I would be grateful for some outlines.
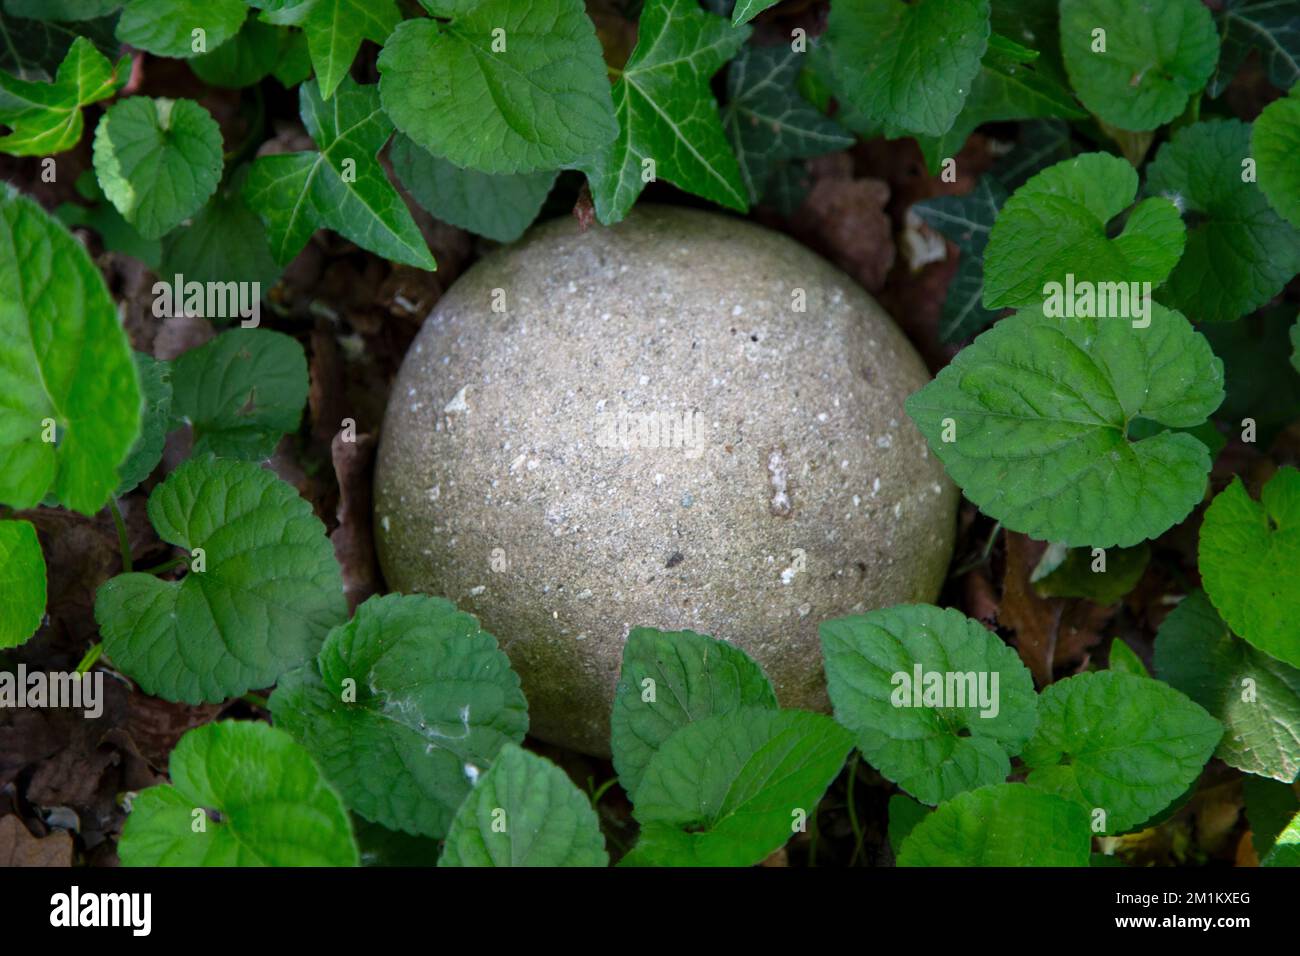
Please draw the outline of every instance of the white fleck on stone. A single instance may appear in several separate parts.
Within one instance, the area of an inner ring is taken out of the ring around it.
[[[469,386],[465,384],[444,407],[444,413],[449,414],[470,411],[466,401],[466,393]]]

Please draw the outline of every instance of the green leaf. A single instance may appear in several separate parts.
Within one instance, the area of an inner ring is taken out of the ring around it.
[[[92,203],[89,207],[70,202],[61,204],[54,211],[55,216],[66,226],[87,228],[99,234],[100,239],[106,249],[137,258],[155,272],[159,268],[162,252],[162,243],[157,239],[146,239],[107,201],[99,187],[92,169],[86,169],[78,176],[75,185],[78,194]]]
[[[1269,302],[1300,269],[1300,232],[1290,226],[1273,210],[1259,184],[1242,181],[1245,161],[1250,155],[1250,127],[1236,120],[1215,120],[1187,126],[1175,132],[1148,168],[1147,191],[1172,197],[1185,215],[1194,216],[1188,232],[1185,252],[1158,295],[1161,301],[1199,321],[1224,321],[1234,319]]]
[[[598,818],[588,799],[557,765],[508,742],[456,813],[438,866],[511,867],[605,867],[609,863]]]
[[[903,842],[897,865],[905,867],[1000,867],[1088,866],[1092,839],[1085,810],[1059,797],[1018,784],[1001,783],[964,793],[937,808],[915,827]]]
[[[1069,92],[1047,73],[1041,72],[1036,67],[1037,53],[993,33],[962,110],[949,130],[938,136],[922,136],[917,138],[932,174],[938,172],[943,159],[956,156],[971,134],[978,126],[992,122],[1038,118],[1082,119],[1088,117]]]
[[[841,95],[868,117],[884,124],[890,137],[906,132],[939,137],[950,129],[964,106],[988,45],[990,12],[988,0],[920,0],[911,4],[895,0],[842,0],[832,6],[824,42],[830,49]]]
[[[301,345],[289,336],[271,330],[231,329],[201,346],[183,353],[173,362],[173,418],[193,425],[195,457],[207,454],[255,461],[270,458],[282,435],[297,430],[308,393],[307,361]]]
[[[906,408],[953,479],[982,511],[1011,529],[1069,546],[1126,547],[1157,536],[1187,516],[1204,495],[1211,457],[1203,444],[1187,433],[1168,431],[1134,442],[1125,437],[1129,422],[1139,415],[1173,428],[1199,424],[1222,402],[1223,365],[1181,314],[1152,304],[1148,328],[1133,328],[1129,322],[1110,319],[1047,318],[1040,310],[1026,310],[998,322],[962,352],[930,383],[907,400]]]
[[[420,19],[404,21],[387,41],[379,58],[382,105],[397,127],[419,145],[461,167],[492,173],[519,173],[552,169],[575,162],[607,145],[617,132],[601,48],[581,0],[532,0],[524,5],[510,0],[485,0],[449,24]]]
[[[1091,549],[1070,549],[1059,564],[1039,576],[1037,568],[1032,578],[1038,593],[1048,597],[1086,598],[1102,605],[1114,604],[1131,591],[1142,577],[1150,560],[1150,547],[1143,541],[1137,547],[1110,549],[1104,553],[1104,569],[1094,570],[1099,556],[1094,556]]]
[[[1070,799],[1093,813],[1103,811],[1105,816],[1096,820],[1107,834],[1122,833],[1142,824],[1185,792],[1195,781],[1223,735],[1223,726],[1189,698],[1162,683],[1113,670],[1079,674],[1052,684],[1040,695],[1038,728],[1021,756],[1030,769],[1028,785]]]
[[[1278,836],[1272,848],[1266,857],[1261,861],[1260,865],[1266,867],[1300,867],[1300,813],[1297,813]]]
[[[116,30],[120,41],[162,57],[185,58],[218,48],[238,32],[245,18],[246,8],[242,0],[127,0]],[[194,30],[202,30],[203,48],[195,50]]]
[[[990,231],[1008,193],[992,175],[982,175],[972,191],[962,195],[941,196],[916,203],[910,208],[929,226],[957,245],[960,255],[958,271],[949,287],[940,318],[939,333],[942,342],[953,342],[967,338],[993,323],[999,312],[985,309],[982,304],[984,254]]]
[[[346,77],[363,40],[368,39],[382,46],[398,25],[401,15],[394,0],[263,0],[244,0],[250,5],[266,11],[261,18],[270,22],[302,27],[322,100],[329,100]]]
[[[1103,153],[1089,153],[1058,163],[1032,177],[1006,201],[991,231],[985,253],[984,307],[1021,307],[1044,303],[1051,283],[1065,283],[1071,273],[1079,284],[1149,282],[1157,286],[1174,268],[1182,251],[1185,231],[1176,207],[1169,199],[1149,198],[1132,207],[1138,185],[1137,173],[1125,160]],[[1112,240],[1107,223],[1128,209],[1128,216],[1122,232]]]
[[[1203,325],[1203,332],[1217,356],[1224,362],[1226,398],[1215,416],[1240,435],[1247,417],[1256,423],[1255,441],[1263,448],[1268,448],[1278,434],[1300,416],[1300,376],[1292,362],[1290,331],[1294,318],[1290,306],[1281,303],[1235,321]]]
[[[327,631],[347,617],[341,575],[323,525],[293,487],[253,463],[227,460],[189,459],[149,495],[148,514],[161,539],[184,548],[191,558],[191,569],[180,581],[162,580],[144,572],[119,575],[98,588],[95,610],[106,654],[148,694],[186,703],[214,702],[273,684],[281,674],[315,656]],[[203,570],[199,570],[197,549],[202,549]]]
[[[1278,661],[1233,636],[1203,592],[1196,591],[1183,600],[1161,625],[1155,648],[1155,664],[1160,678],[1184,693],[1225,724],[1226,730],[1215,755],[1236,769],[1290,783],[1300,772],[1300,753],[1295,744],[1300,738],[1300,670]]]
[[[493,175],[459,167],[424,150],[405,135],[398,134],[389,153],[394,171],[402,184],[426,210],[442,221],[503,243],[514,242],[537,217],[558,175],[556,171],[507,175]]]
[[[131,97],[112,106],[97,124],[93,152],[95,173],[105,194],[127,221],[133,224],[144,238],[158,238],[200,209],[217,188],[222,170],[222,135],[212,116],[195,101]]]
[[[1011,761],[1035,730],[1037,701],[1031,675],[1015,651],[980,624],[955,610],[923,605],[901,605],[858,615],[821,622],[820,629],[829,692],[837,721],[853,733],[857,747],[875,768],[920,801],[932,806],[967,790],[1006,779]]]
[[[80,140],[84,129],[81,107],[113,96],[126,80],[129,72],[129,60],[124,59],[115,66],[86,38],[78,37],[72,44],[60,65],[53,83],[28,82],[0,71],[0,123],[11,127],[11,132],[0,138],[0,151],[21,156],[57,154],[74,148]]]
[[[614,140],[575,165],[587,174],[598,218],[604,225],[622,221],[651,176],[665,180],[682,189],[739,212],[748,209],[746,189],[737,160],[728,144],[709,85],[711,76],[741,48],[751,28],[735,26],[700,9],[696,0],[647,0],[641,15],[638,42],[612,92],[619,130]]]
[[[236,89],[255,85],[275,69],[282,53],[284,31],[257,18],[250,10],[241,28],[233,38],[207,53],[196,56],[189,60],[190,68],[200,80],[212,86]]]
[[[328,227],[379,256],[432,271],[437,266],[406,206],[376,157],[392,132],[392,126],[380,105],[378,87],[360,85],[345,77],[329,105],[321,100],[315,81],[304,83],[299,90],[300,111],[304,124],[320,150],[267,156],[255,160],[242,193],[248,205],[257,211],[269,232],[272,254],[279,265],[286,265],[300,252],[317,228]]]
[[[1190,95],[1203,88],[1217,62],[1219,40],[1209,11],[1200,0],[1143,0],[1142,4],[1125,0],[1062,0],[1060,8],[1062,53],[1070,81],[1085,106],[1107,124],[1129,131],[1153,130],[1181,115]],[[1104,30],[1104,38],[1095,33]]]
[[[1272,85],[1280,89],[1288,89],[1300,80],[1300,9],[1293,0],[1227,0],[1216,15],[1222,36],[1222,44],[1217,68],[1207,88],[1212,97],[1218,97],[1227,87],[1252,48],[1259,51]]]
[[[780,0],[737,0],[732,11],[732,23],[738,26],[747,23],[759,14],[775,5]]]
[[[1250,826],[1252,843],[1258,858],[1264,859],[1279,835],[1293,817],[1300,812],[1300,799],[1293,784],[1280,782],[1257,776],[1247,776],[1241,781],[1247,820]]]
[[[652,757],[675,732],[695,721],[749,707],[777,709],[775,693],[761,668],[743,651],[723,641],[689,631],[667,632],[637,626],[631,630],[624,645],[620,678],[616,690],[611,721],[611,741],[613,760],[622,788],[634,799]]]
[[[114,495],[120,497],[133,490],[150,475],[161,460],[171,419],[173,393],[170,363],[156,360],[146,353],[135,352],[134,357],[142,394],[143,408],[140,434],[126,459],[119,468],[120,482]]]
[[[188,281],[204,283],[258,283],[257,295],[264,295],[277,281],[282,271],[271,252],[266,230],[258,216],[247,204],[242,191],[251,167],[243,166],[231,175],[207,204],[189,222],[178,227],[168,234],[163,242],[160,276],[171,277],[180,274]],[[235,317],[230,315],[208,317],[216,320]]]
[[[1111,643],[1107,669],[1146,679],[1151,676],[1143,662],[1126,642],[1116,638]]]
[[[34,507],[51,493],[67,508],[90,516],[103,507],[118,484],[117,466],[125,459],[138,434],[141,399],[130,348],[104,281],[81,244],[32,200],[6,185],[0,192],[0,396],[0,502],[18,509]]]
[[[114,35],[116,17],[107,17],[81,22],[75,25],[21,18],[0,10],[0,69],[12,74],[20,79],[32,82],[50,82],[77,37],[85,35],[104,56],[116,56],[120,47]],[[44,0],[33,0],[40,4]]]
[[[1284,466],[1263,488],[1260,502],[1253,501],[1239,477],[1235,477],[1206,510],[1200,533],[1198,560],[1204,588],[1214,606],[1232,631],[1261,651],[1295,667],[1300,667],[1300,633],[1295,624],[1300,618],[1300,470]]]
[[[283,732],[261,723],[225,721],[193,729],[184,735],[170,755],[169,768],[172,784],[147,788],[135,796],[117,848],[123,866],[356,866],[359,856],[343,803],[322,777],[307,752]],[[194,824],[201,818],[205,826],[196,833]]]
[[[904,794],[895,794],[890,796],[887,808],[887,835],[892,852],[897,856],[905,839],[919,823],[928,817],[933,809]]]
[[[81,21],[102,17],[112,13],[122,6],[123,0],[4,0],[4,12],[14,17],[61,21]]]
[[[1251,141],[1251,151],[1256,160],[1259,185],[1275,211],[1295,227],[1300,228],[1300,165],[1295,161],[1300,148],[1300,83],[1296,83],[1288,97],[1277,100],[1264,109],[1254,124]]]
[[[993,168],[994,175],[1007,190],[1015,190],[1044,168],[1073,157],[1074,153],[1069,123],[1059,120],[1032,120],[1021,124],[1020,136],[1014,149]]]
[[[394,829],[442,838],[480,771],[491,764],[504,744],[522,741],[528,725],[527,706],[517,677],[493,636],[481,630],[477,620],[441,597],[390,595],[372,598],[359,606],[353,620],[330,631],[316,661],[283,676],[270,701],[274,719],[308,749],[352,808],[365,817]]]
[[[744,708],[693,722],[673,734],[653,756],[638,790],[634,816],[642,825],[638,862],[660,865],[745,866],[755,864],[783,845],[804,819],[813,815],[825,790],[838,773],[853,743],[847,732],[825,716],[794,710]]]
[[[47,597],[46,566],[35,528],[30,522],[22,520],[0,520],[0,650],[20,646],[36,633],[44,617]]]
[[[812,157],[848,148],[855,139],[838,125],[821,114],[799,94],[797,84],[804,55],[793,51],[787,44],[770,47],[745,46],[729,66],[727,81],[728,102],[722,114],[722,122],[735,153],[750,203],[757,202],[776,169],[787,160]]]

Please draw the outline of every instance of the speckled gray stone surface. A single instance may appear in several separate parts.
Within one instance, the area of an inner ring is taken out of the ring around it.
[[[733,642],[764,666],[784,706],[828,710],[817,628],[822,619],[902,602],[934,600],[951,556],[957,494],[903,410],[904,398],[928,380],[922,362],[888,315],[844,274],[785,236],[722,215],[643,205],[618,226],[580,231],[571,219],[552,221],[473,266],[441,299],[407,354],[388,404],[375,480],[375,525],[381,565],[393,590],[444,595],[473,613],[498,637],[522,678],[536,737],[590,753],[608,755],[609,715],[625,637],[632,626],[694,630]]]

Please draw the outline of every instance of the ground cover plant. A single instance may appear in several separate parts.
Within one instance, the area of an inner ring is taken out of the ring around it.
[[[737,0],[0,0],[0,598],[0,858],[27,864],[221,865],[664,866],[1298,865],[1300,838],[1300,0]],[[832,715],[782,708],[763,668],[720,636],[632,626],[625,645],[607,762],[530,740],[528,703],[506,653],[474,617],[441,596],[386,594],[370,543],[370,466],[386,394],[409,341],[442,292],[480,254],[556,214],[602,230],[646,200],[723,208],[792,234],[839,265],[889,307],[936,375],[907,401],[907,414],[963,494],[956,555],[937,605],[899,605],[819,622]]]

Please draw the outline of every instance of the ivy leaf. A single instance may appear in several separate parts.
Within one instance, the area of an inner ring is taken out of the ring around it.
[[[1010,761],[1034,732],[1037,700],[1031,675],[1014,650],[978,623],[957,611],[925,605],[903,605],[823,622],[820,629],[829,692],[837,721],[852,732],[864,757],[880,772],[923,803],[934,805],[965,791],[1005,779],[1011,770]]]
[[[1049,75],[1036,69],[1037,52],[993,33],[963,108],[950,129],[938,136],[922,136],[917,138],[931,172],[937,173],[944,158],[955,157],[977,126],[992,122],[1039,118],[1082,119],[1088,114],[1079,107],[1070,92]]]
[[[158,238],[199,210],[217,188],[222,171],[222,139],[220,129],[209,113],[195,101],[131,97],[112,106],[97,124],[93,150],[94,168],[103,193],[144,238]]]
[[[737,161],[728,144],[709,85],[710,77],[741,48],[751,28],[737,27],[699,8],[697,0],[646,0],[638,30],[638,42],[612,92],[619,131],[612,141],[575,165],[587,174],[598,218],[603,224],[621,222],[643,189],[650,175],[725,207],[743,212],[748,208],[746,187]]]
[[[1021,756],[1031,770],[1027,780],[1030,786],[1065,797],[1092,811],[1103,810],[1105,834],[1123,833],[1145,822],[1185,792],[1197,778],[1219,743],[1224,727],[1195,702],[1163,683],[1112,670],[1080,674],[1054,683],[1040,695],[1038,728]]]
[[[885,126],[891,138],[903,132],[938,137],[948,131],[963,108],[987,48],[990,32],[989,0],[920,0],[911,4],[896,0],[840,0],[831,10],[824,42],[832,51],[831,60],[838,79],[838,90],[854,108]]]
[[[242,26],[233,38],[207,53],[189,59],[189,67],[199,79],[211,86],[236,89],[254,85],[272,72],[281,58],[284,40],[284,31],[257,18],[255,13],[249,10]]]
[[[398,128],[419,145],[458,166],[488,173],[519,173],[553,169],[574,162],[606,146],[617,132],[601,48],[581,0],[533,0],[525,5],[509,0],[485,0],[447,25],[419,18],[403,22],[388,40],[379,58],[382,105]]]
[[[442,598],[392,595],[366,600],[350,621],[330,631],[316,661],[283,676],[270,701],[274,719],[306,747],[353,809],[365,817],[396,830],[442,838],[480,771],[491,764],[504,744],[522,741],[528,725],[527,706],[517,677],[493,636],[481,630],[477,620]]]
[[[191,458],[170,474],[149,496],[148,514],[161,539],[185,549],[192,558],[190,571],[181,581],[163,580],[146,573],[128,573],[112,578],[98,589],[95,609],[106,653],[150,695],[191,703],[220,701],[274,683],[281,674],[315,655],[327,631],[347,616],[340,571],[322,524],[292,486],[251,462]],[[196,549],[202,549],[202,571]]]
[[[503,243],[514,242],[537,217],[558,175],[557,171],[503,175],[493,175],[459,167],[430,153],[402,134],[398,134],[390,151],[390,158],[398,179],[422,207],[444,222]]]
[[[46,567],[36,530],[30,522],[22,520],[0,520],[0,650],[16,647],[26,642],[40,627],[46,610],[47,590]]]
[[[456,813],[438,866],[515,867],[603,867],[609,865],[598,818],[589,800],[557,765],[508,742]]]
[[[826,716],[794,710],[743,708],[693,722],[673,734],[652,758],[637,793],[634,816],[643,825],[635,862],[657,865],[748,866],[758,862],[788,841],[800,816],[811,816],[825,791],[842,766],[852,744],[849,734]]]
[[[114,494],[119,498],[133,490],[150,475],[161,460],[170,423],[173,395],[170,363],[159,361],[146,353],[135,352],[134,357],[142,394],[143,406],[140,434],[126,459],[119,468],[120,482]]]
[[[1173,428],[1200,424],[1223,400],[1223,365],[1181,314],[1151,304],[1150,327],[1138,329],[1115,319],[1048,318],[1039,310],[1026,310],[998,322],[962,352],[931,382],[907,400],[906,408],[951,476],[981,510],[1013,530],[1068,546],[1127,547],[1156,536],[1183,519],[1202,500],[1211,461],[1205,445],[1187,433],[1168,431],[1134,442],[1125,436],[1129,423],[1139,415]]]
[[[1288,89],[1300,80],[1300,10],[1293,0],[1227,0],[1217,15],[1222,41],[1217,69],[1207,88],[1210,95],[1217,98],[1228,86],[1252,47],[1259,51],[1272,85],[1280,89]]]
[[[285,733],[260,722],[224,721],[192,729],[181,738],[169,757],[171,784],[146,788],[134,798],[118,847],[123,866],[356,866],[359,855],[343,803],[322,777],[308,754]],[[207,813],[204,829],[194,832],[195,812],[201,809]]]
[[[258,216],[247,204],[243,192],[251,166],[242,166],[232,174],[211,199],[190,221],[176,228],[165,237],[162,247],[160,276],[172,277],[180,273],[188,281],[224,283],[231,282],[258,283],[257,293],[268,292],[278,279],[282,270],[273,257],[267,238],[267,232]]]
[[[185,58],[217,48],[236,35],[244,21],[246,8],[242,0],[127,0],[117,26],[117,39],[126,44],[162,57]],[[203,30],[203,47],[195,49],[195,30]]]
[[[376,85],[360,85],[345,77],[328,105],[321,99],[315,80],[302,84],[299,92],[300,112],[305,126],[320,150],[267,156],[255,160],[243,190],[245,201],[258,212],[269,233],[272,253],[277,263],[285,266],[300,252],[317,228],[328,227],[379,256],[432,271],[437,266],[400,195],[389,181],[376,156],[392,133],[392,125],[381,108]]]
[[[1145,571],[1150,560],[1150,549],[1145,541],[1134,547],[1109,549],[1104,553],[1104,568],[1095,571],[1096,561],[1091,549],[1076,548],[1067,550],[1060,562],[1050,569],[1036,569],[1030,579],[1042,596],[1085,598],[1101,605],[1110,605],[1119,601],[1135,587]]]
[[[138,435],[141,401],[131,350],[104,280],[81,244],[33,201],[7,185],[0,190],[0,396],[0,461],[0,502],[18,509],[34,507],[51,493],[68,508],[90,516],[103,507],[118,484],[117,466],[124,460]],[[93,375],[82,371],[93,365]]]
[[[897,861],[900,867],[1036,867],[1059,866],[1083,867],[1088,865],[1092,839],[1085,810],[1061,798],[1018,784],[1000,783],[964,793],[943,804],[917,824],[903,842]]]
[[[996,319],[998,312],[984,308],[981,301],[983,289],[983,258],[989,235],[1000,208],[1007,198],[1007,192],[993,176],[983,174],[976,182],[974,189],[968,194],[937,197],[913,204],[912,210],[929,226],[957,245],[960,255],[957,274],[950,285],[940,318],[939,333],[942,342],[954,342],[969,337],[989,325]]]
[[[1273,298],[1300,269],[1300,232],[1290,226],[1273,210],[1259,184],[1242,181],[1243,163],[1250,155],[1250,127],[1236,120],[1215,120],[1187,126],[1174,133],[1148,168],[1147,191],[1175,198],[1182,212],[1196,217],[1188,232],[1185,252],[1160,292],[1160,300],[1200,321],[1227,321],[1253,311]]]
[[[78,37],[72,44],[60,65],[53,83],[28,82],[0,71],[0,90],[4,95],[0,105],[0,123],[11,127],[11,132],[0,138],[0,151],[21,156],[57,154],[74,148],[80,140],[84,129],[82,107],[112,96],[125,83],[129,70],[129,60],[124,59],[115,66],[86,38]]]
[[[231,329],[201,346],[182,353],[174,362],[173,418],[191,424],[194,432],[194,456],[211,455],[256,461],[269,458],[282,435],[297,430],[308,393],[308,376],[305,354],[300,344],[289,336],[267,329]]]
[[[1125,131],[1151,131],[1181,115],[1190,96],[1203,88],[1217,64],[1219,38],[1209,11],[1200,0],[1146,0],[1138,5],[1126,0],[1062,0],[1060,8],[1062,53],[1070,81],[1083,104],[1104,122]]]
[[[1284,466],[1263,487],[1260,503],[1252,500],[1240,478],[1236,476],[1206,510],[1200,533],[1198,561],[1204,587],[1211,601],[1232,631],[1266,654],[1295,667],[1300,667],[1300,631],[1295,626],[1300,617],[1300,470]]]
[[[802,66],[803,54],[795,52],[787,44],[770,47],[745,46],[729,66],[727,81],[728,102],[722,114],[722,122],[735,153],[750,203],[758,202],[777,167],[791,159],[812,157],[847,148],[854,143],[854,138],[833,121],[825,117],[801,96],[796,85]]]
[[[1233,636],[1203,592],[1190,593],[1161,624],[1155,647],[1155,664],[1160,678],[1191,698],[1225,724],[1226,730],[1215,755],[1237,769],[1289,783],[1300,774],[1300,754],[1295,745],[1300,736],[1300,670],[1278,661]]]
[[[775,5],[780,0],[737,0],[732,11],[732,23],[737,26],[745,24],[764,11]]]
[[[1059,120],[1032,120],[1022,124],[1018,141],[1012,151],[994,167],[994,173],[999,182],[1008,190],[1016,190],[1031,177],[1045,168],[1072,157],[1074,153],[1069,123]]]
[[[1296,164],[1296,155],[1300,148],[1300,83],[1296,84],[1288,96],[1275,101],[1265,108],[1253,125],[1250,150],[1257,162],[1259,187],[1263,190],[1274,210],[1296,228],[1300,228],[1300,164]]]
[[[0,69],[28,82],[49,82],[66,56],[68,51],[79,36],[86,36],[104,56],[116,56],[120,47],[114,35],[116,17],[106,17],[80,22],[75,25],[23,18],[7,9],[0,10]],[[41,4],[45,0],[33,0]]]
[[[299,26],[303,29],[322,100],[329,100],[346,77],[363,39],[383,45],[401,21],[401,15],[394,0],[261,0],[245,0],[249,5],[264,10],[262,19],[278,24]]]
[[[1064,283],[1072,273],[1076,281],[1096,284],[1148,281],[1157,286],[1175,267],[1183,248],[1185,230],[1175,205],[1167,199],[1149,198],[1132,207],[1122,232],[1112,240],[1107,232],[1109,221],[1131,207],[1139,184],[1134,168],[1121,158],[1101,153],[1089,153],[1056,164],[1032,177],[1006,201],[991,231],[985,254],[984,307],[991,308],[1028,306],[1043,303],[1049,283]]]
[[[611,743],[614,764],[622,787],[634,800],[648,765],[655,754],[675,732],[693,722],[747,707],[777,709],[775,693],[760,666],[741,650],[728,643],[689,631],[668,632],[639,627],[632,629],[624,645],[621,670],[611,716]]]

